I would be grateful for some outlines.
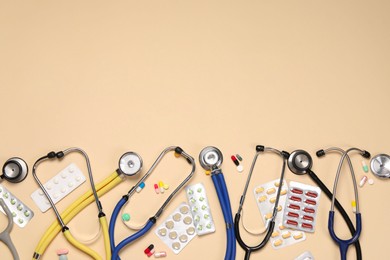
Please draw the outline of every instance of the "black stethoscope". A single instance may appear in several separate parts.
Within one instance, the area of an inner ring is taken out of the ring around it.
[[[0,175],[0,180],[4,179],[10,182],[14,183],[18,183],[22,181],[27,177],[28,171],[28,167],[26,162],[22,159],[18,157],[12,157],[6,161],[2,169],[2,175]]]
[[[319,178],[311,169],[313,161],[309,153],[303,150],[294,150],[291,154],[288,160],[288,167],[294,174],[299,175],[303,175],[308,174],[311,179],[315,182],[331,201],[334,195],[331,192],[326,186]],[[355,228],[351,220],[345,210],[336,198],[335,199],[334,204],[337,209],[340,213],[346,223],[351,234],[354,235],[356,232]],[[357,260],[361,260],[362,258],[361,246],[358,239],[354,243],[356,251]],[[323,149],[317,152],[317,156],[320,157],[324,155]]]
[[[243,240],[240,235],[239,224],[241,216],[241,213],[251,178],[255,164],[260,153],[267,152],[272,152],[278,155],[280,155],[283,160],[283,164],[280,177],[279,183],[279,187],[281,187],[283,183],[286,165],[287,160],[289,157],[289,153],[272,148],[261,146],[263,145],[256,145],[256,153],[253,160],[245,186],[244,190],[241,196],[238,210],[235,216],[234,222],[236,238],[240,246],[244,249],[245,253],[245,257],[244,259],[248,260],[252,252],[259,250],[264,247],[269,240],[273,232],[275,225],[275,219],[277,215],[278,209],[279,200],[281,192],[281,188],[279,188],[277,192],[275,204],[273,208],[273,212],[272,217],[266,225],[266,230],[267,232],[264,238],[258,245],[254,246],[248,246]]]

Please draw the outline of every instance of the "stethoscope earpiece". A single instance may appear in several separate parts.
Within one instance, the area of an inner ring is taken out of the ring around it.
[[[138,173],[142,169],[143,163],[142,158],[137,153],[133,152],[126,152],[120,157],[119,162],[119,168],[120,172],[127,176],[132,176]]]
[[[22,159],[18,157],[12,157],[6,161],[2,169],[2,173],[1,178],[13,183],[18,183],[22,181],[27,177],[28,171],[28,167],[26,162]]]
[[[312,165],[312,158],[309,153],[303,150],[294,150],[290,155],[288,159],[288,166],[291,171],[295,174],[299,175],[303,175],[305,174],[311,169]]]

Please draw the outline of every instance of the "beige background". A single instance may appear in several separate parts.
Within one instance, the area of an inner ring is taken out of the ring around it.
[[[86,150],[91,158],[95,181],[101,181],[116,168],[119,155],[130,150],[138,152],[144,159],[144,174],[165,146],[179,145],[195,158],[203,147],[214,144],[225,154],[224,170],[234,213],[237,209],[256,143],[290,151],[303,147],[312,154],[318,149],[333,146],[347,147],[356,146],[369,150],[373,154],[390,153],[388,108],[390,75],[390,3],[385,1],[116,1],[109,3],[102,1],[0,1],[0,106],[2,125],[0,132],[1,162],[13,156],[23,157],[31,167],[35,160],[49,151],[78,146]],[[158,250],[167,250],[170,259],[222,259],[225,251],[225,234],[223,218],[211,180],[197,164],[196,175],[191,183],[203,182],[206,186],[217,230],[214,234],[196,238],[178,255],[174,255],[152,232],[121,253],[122,259],[146,259],[142,251],[152,242]],[[379,259],[388,251],[384,247],[390,230],[388,226],[388,181],[376,179],[375,184],[359,189],[363,222],[361,241],[364,259]],[[253,254],[252,259],[292,259],[308,249],[318,259],[338,259],[338,249],[327,233],[327,218],[330,202],[324,195],[321,199],[316,232],[307,236],[307,241],[276,251],[269,244],[260,252]],[[30,259],[35,247],[44,231],[55,218],[52,211],[42,214],[29,196],[37,187],[30,173],[26,181],[19,184],[2,183],[32,208],[36,215],[26,228],[13,227],[12,237],[22,259]],[[145,190],[132,199],[131,213],[136,224],[153,215],[167,194],[156,196],[151,187],[154,181],[162,180],[175,187],[179,182],[178,176],[184,176],[189,170],[185,162],[177,163],[170,155],[149,179]],[[96,207],[92,204],[69,225],[79,238],[88,238],[97,230]],[[275,156],[268,155],[259,161],[250,188],[278,177],[281,161]],[[314,158],[314,170],[328,186],[332,186],[339,155],[332,155],[320,160]],[[137,180],[129,179],[102,198],[104,208],[109,217],[116,202]],[[56,259],[55,250],[60,247],[70,248],[70,259],[86,259],[59,235],[47,250],[43,259]],[[72,156],[62,163],[42,166],[39,171],[44,181],[71,162],[75,162],[86,171],[79,157]],[[350,214],[349,204],[353,196],[349,175],[346,171],[341,180],[339,197]],[[257,230],[260,217],[252,196],[248,195],[245,207],[248,225]],[[90,186],[85,184],[57,205],[61,211]],[[239,175],[229,158],[232,153],[241,153],[245,172]],[[168,207],[158,224],[186,198],[182,191]],[[120,240],[131,233],[118,221],[115,240]],[[338,234],[345,238],[350,237],[342,220],[336,217]],[[287,171],[286,179],[313,184],[307,176],[299,177]],[[360,156],[353,155],[358,180],[363,175]],[[0,245],[2,260],[11,258],[7,249]],[[101,238],[91,246],[103,254]],[[243,259],[243,252],[237,244],[237,259]],[[355,259],[355,251],[351,247],[348,259]],[[247,236],[248,241],[256,243],[261,239]],[[5,226],[5,217],[1,216],[1,225]],[[148,203],[150,207],[141,207],[141,203]]]

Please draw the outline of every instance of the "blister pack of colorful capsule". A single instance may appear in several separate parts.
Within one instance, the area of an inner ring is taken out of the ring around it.
[[[303,184],[298,182],[291,181],[290,186],[288,190],[287,198],[285,202],[285,210],[283,216],[283,225],[297,230],[301,230],[307,232],[315,232],[316,217],[321,191],[319,187]]]
[[[215,224],[214,224],[204,185],[202,183],[198,183],[190,186],[186,188],[187,199],[189,203],[191,211],[194,221],[195,228],[198,235],[203,235],[215,232]]]
[[[31,220],[34,215],[33,211],[14,195],[3,186],[0,183],[0,194],[1,198],[2,198],[12,214],[14,222],[14,223],[20,227],[22,227],[26,226],[29,221]],[[4,210],[0,206],[0,211],[1,211],[5,214]]]
[[[164,222],[155,230],[155,234],[177,255],[196,235],[196,233],[193,219],[191,214],[189,204],[182,202],[174,211],[170,216],[166,218]]]
[[[286,195],[288,191],[288,187],[286,181],[283,181],[281,188],[278,210],[278,213],[275,219],[275,224],[274,231],[271,237],[271,244],[274,249],[278,249],[303,241],[306,239],[305,233],[301,231],[296,231],[287,227],[283,225],[283,217],[284,207],[286,199]],[[263,220],[266,225],[271,218],[276,199],[277,192],[279,188],[281,180],[277,179],[258,186],[254,188],[254,195]]]

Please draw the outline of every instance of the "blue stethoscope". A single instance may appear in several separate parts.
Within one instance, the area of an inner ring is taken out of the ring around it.
[[[359,238],[362,230],[361,215],[359,207],[358,192],[357,184],[355,175],[352,164],[348,155],[349,152],[353,151],[357,151],[365,158],[370,158],[370,153],[364,150],[356,148],[350,148],[345,151],[341,149],[336,147],[332,147],[325,150],[321,150],[317,152],[317,156],[320,157],[324,155],[328,152],[336,151],[342,153],[342,156],[339,163],[337,170],[333,188],[333,192],[331,208],[329,212],[328,224],[328,228],[330,235],[334,241],[338,244],[340,251],[340,255],[342,260],[346,260],[347,251],[349,246],[355,243]],[[342,166],[345,159],[347,159],[349,166],[351,174],[354,187],[354,191],[356,206],[356,210],[355,214],[356,220],[356,230],[350,239],[341,239],[335,234],[334,227],[334,211],[336,195],[338,183]]]
[[[211,146],[206,147],[200,152],[199,159],[201,166],[206,170],[211,171],[211,176],[221,207],[226,225],[227,240],[225,256],[224,260],[234,260],[236,255],[236,241],[231,206],[228,192],[225,180],[221,169],[220,169],[223,159],[223,157],[221,152],[218,148]]]
[[[110,221],[109,228],[110,242],[112,254],[111,260],[119,260],[119,252],[126,246],[140,238],[148,232],[156,222],[163,212],[165,208],[182,187],[191,179],[195,171],[195,162],[193,158],[179,147],[177,146],[172,146],[163,150],[159,156],[145,175],[132,187],[128,193],[124,195],[114,208]],[[115,224],[118,216],[123,206],[127,203],[129,199],[135,192],[137,188],[142,183],[146,180],[156,167],[162,159],[164,155],[171,151],[175,151],[175,155],[181,156],[187,160],[192,167],[190,174],[181,182],[169,196],[162,205],[154,216],[150,217],[144,226],[138,231],[132,235],[123,240],[117,245],[115,245],[114,236]],[[141,165],[139,162],[135,165]]]

